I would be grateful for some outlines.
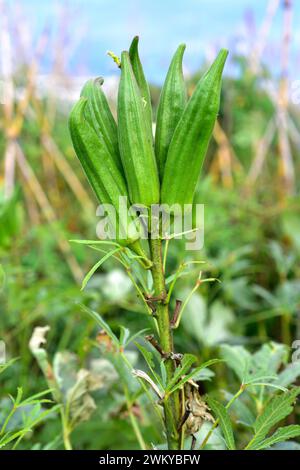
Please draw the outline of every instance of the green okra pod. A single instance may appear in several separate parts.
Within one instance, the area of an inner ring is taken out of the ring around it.
[[[176,51],[171,62],[160,96],[157,114],[155,138],[155,151],[160,177],[162,179],[169,146],[175,130],[185,108],[187,99],[187,95],[182,68],[182,61],[185,48],[185,44],[181,44]]]
[[[186,204],[192,204],[196,186],[219,109],[222,73],[228,53],[226,50],[222,49],[212,65],[205,75],[201,78],[182,115],[176,128],[168,150],[161,191],[161,202],[168,205],[179,204],[183,207]]]
[[[123,173],[123,171],[118,144],[118,135],[117,126],[102,88],[103,78],[99,77],[95,79],[90,79],[84,86],[81,92],[81,96],[87,98],[88,102],[85,108],[85,116],[96,132],[102,146],[106,146],[107,150],[113,158],[120,172]]]
[[[132,42],[129,50],[129,54],[130,60],[134,74],[142,96],[143,105],[147,121],[149,125],[151,130],[152,135],[152,108],[150,90],[148,83],[145,76],[139,55],[138,49],[139,37],[135,36]]]
[[[132,204],[149,206],[159,203],[159,181],[156,162],[152,140],[152,135],[145,119],[142,97],[132,68],[128,52],[123,51],[121,61],[121,77],[119,86],[118,101],[118,125],[119,147],[123,166],[128,188],[130,200]]]
[[[112,224],[117,224],[110,227],[114,230],[115,238],[121,245],[129,246],[140,255],[144,255],[138,240],[140,234],[136,229],[135,220],[128,214],[127,210],[120,210],[120,197],[128,196],[126,184],[113,159],[105,146],[99,144],[99,140],[97,135],[93,128],[89,123],[85,116],[85,109],[87,105],[87,99],[82,97],[75,105],[71,112],[69,120],[69,127],[74,148],[89,181],[99,201],[103,204],[111,204],[115,209],[116,219],[111,221]]]

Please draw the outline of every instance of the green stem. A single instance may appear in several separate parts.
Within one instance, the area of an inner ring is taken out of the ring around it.
[[[163,351],[168,354],[173,352],[173,339],[172,330],[170,326],[169,310],[168,305],[164,300],[167,296],[163,264],[162,249],[162,241],[159,239],[150,239],[151,256],[153,265],[151,269],[153,278],[154,295],[160,299],[157,303],[157,318],[159,333],[160,345]],[[169,450],[178,450],[181,446],[181,437],[178,429],[181,418],[180,398],[179,391],[177,391],[163,401],[164,413],[166,430],[168,446]],[[175,367],[173,360],[166,359],[165,364],[168,382],[173,378]]]
[[[162,416],[158,409],[158,405],[156,401],[154,401],[152,396],[144,382],[144,381],[139,378],[140,379],[138,379],[141,386],[144,390],[155,411],[156,414],[159,421],[161,421],[161,425],[162,423],[163,425]],[[121,353],[121,356],[124,362],[128,367],[131,372],[132,372],[133,368],[131,363],[129,361],[124,353],[125,352]]]
[[[217,418],[212,426],[208,432],[201,445],[199,450],[203,450],[206,445],[215,428],[218,426],[219,422],[219,418]],[[244,392],[245,388],[245,386],[243,383],[238,391],[231,399],[227,404],[225,408],[228,410],[240,395]]]

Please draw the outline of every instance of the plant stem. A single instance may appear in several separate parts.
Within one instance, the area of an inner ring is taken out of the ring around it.
[[[154,293],[155,297],[161,299],[157,301],[157,318],[159,333],[160,345],[165,354],[173,353],[173,336],[170,323],[168,303],[165,302],[167,295],[165,283],[165,278],[163,265],[162,248],[162,241],[159,239],[154,239],[150,238],[150,242],[151,256],[153,265],[151,269],[153,278]],[[181,437],[178,429],[181,417],[180,398],[179,391],[177,391],[163,401],[165,423],[168,446],[169,450],[178,450],[181,446]],[[165,360],[165,364],[168,383],[173,377],[175,369],[175,365],[172,359],[169,358]]]

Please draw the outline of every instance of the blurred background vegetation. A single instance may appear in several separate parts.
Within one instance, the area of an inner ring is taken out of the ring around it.
[[[21,401],[50,388],[30,350],[29,342],[35,327],[50,325],[46,347],[49,359],[59,377],[75,380],[76,370],[82,369],[97,375],[98,387],[91,388],[93,397],[76,422],[72,443],[75,449],[139,448],[138,433],[131,430],[133,416],[147,442],[159,442],[160,436],[145,397],[133,402],[129,413],[125,395],[106,349],[98,346],[106,340],[97,336],[98,330],[93,321],[83,314],[78,304],[82,303],[99,312],[115,333],[122,324],[133,333],[150,326],[142,305],[124,271],[111,259],[94,275],[84,292],[80,291],[80,283],[84,275],[98,259],[97,252],[68,242],[75,238],[94,239],[97,220],[95,215],[96,201],[85,180],[72,148],[67,127],[67,115],[73,100],[77,97],[84,78],[70,75],[67,68],[68,51],[77,45],[70,22],[62,21],[64,9],[53,33],[47,26],[37,39],[29,38],[30,18],[23,18],[10,2],[1,2],[1,76],[2,92],[0,110],[0,337],[5,343],[8,359],[17,358],[8,368],[1,367],[0,422],[0,439],[9,431],[27,430],[7,444],[29,449],[62,448],[61,423],[58,410],[48,414],[50,404],[39,397],[23,404],[4,427],[5,419],[11,409],[9,394],[15,397],[22,392]],[[194,353],[201,361],[227,354],[228,365],[219,364],[201,385],[203,392],[218,390],[228,397],[239,388],[239,374],[232,356],[253,358],[254,363],[265,362],[266,367],[277,373],[289,368],[293,344],[300,336],[300,205],[299,191],[300,159],[299,83],[290,72],[294,33],[292,19],[294,2],[269,0],[255,30],[245,20],[248,48],[244,54],[233,44],[230,50],[230,63],[224,80],[221,109],[196,197],[197,202],[205,203],[205,245],[200,252],[186,253],[182,241],[171,242],[167,269],[170,275],[182,260],[191,257],[207,262],[203,269],[207,277],[217,277],[221,282],[205,284],[191,298],[181,327],[176,334],[177,351]],[[183,298],[197,279],[197,270],[192,270],[177,283],[177,298]],[[263,62],[265,52],[272,50],[271,30],[274,21],[281,21],[277,36],[276,64]],[[114,110],[118,70],[105,84]],[[197,73],[186,72],[189,94],[207,64],[205,58]],[[53,64],[45,79],[39,68],[51,49]],[[286,384],[298,381],[300,365],[292,368]],[[143,362],[132,343],[128,348],[133,363]],[[153,105],[156,109],[159,96],[159,84],[152,85]],[[237,426],[239,442],[243,443],[245,433]],[[251,412],[240,421],[251,423]],[[253,400],[253,407],[259,411],[259,398]],[[290,421],[297,422],[297,408]],[[102,45],[96,44],[102,55]]]

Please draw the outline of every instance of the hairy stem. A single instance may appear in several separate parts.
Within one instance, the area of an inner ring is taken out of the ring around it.
[[[170,324],[169,311],[168,304],[165,300],[167,296],[163,264],[162,249],[162,241],[159,239],[150,239],[151,256],[153,264],[151,269],[153,278],[154,290],[155,297],[161,299],[157,301],[157,318],[159,333],[160,346],[163,351],[168,354],[173,352],[173,336]],[[164,400],[163,405],[168,447],[171,451],[180,449],[181,443],[181,437],[178,429],[181,417],[180,397],[178,390],[169,397]],[[168,357],[165,361],[168,383],[173,377],[175,366],[174,361]]]

